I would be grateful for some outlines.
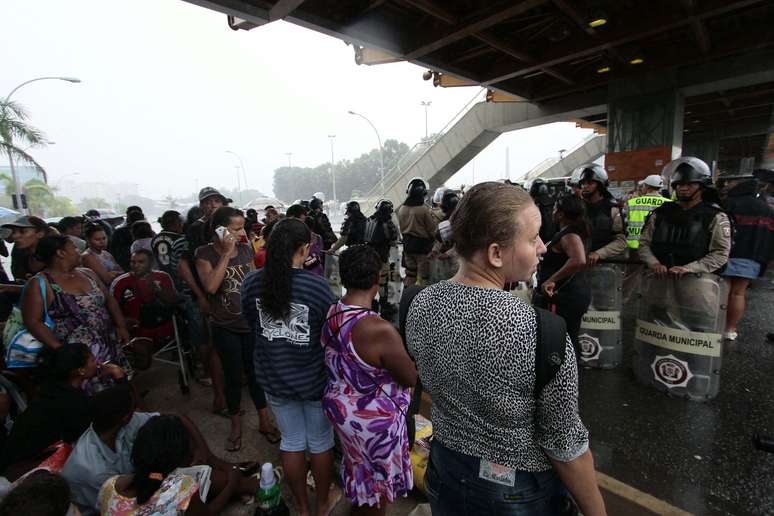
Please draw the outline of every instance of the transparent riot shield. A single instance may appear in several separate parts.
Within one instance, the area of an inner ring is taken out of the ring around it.
[[[401,273],[401,250],[397,247],[391,247],[389,256],[388,263],[384,265],[380,277],[379,301],[381,316],[397,326],[399,313],[398,309],[403,288]]]
[[[722,335],[725,327],[726,309],[729,287],[723,278],[713,274],[687,274],[680,278],[676,277],[659,278],[650,272],[646,272],[643,277],[635,331],[633,368],[638,381],[674,395],[700,401],[714,398],[719,391],[722,354]]]
[[[445,280],[447,280],[454,276],[457,272],[459,265],[458,259],[454,257],[443,259],[436,257],[430,261],[430,271],[428,284],[433,284]]]
[[[339,298],[343,295],[343,291],[339,271],[339,258],[335,255],[325,255],[325,269],[324,271],[326,279],[334,296]]]
[[[587,311],[582,320],[578,336],[578,341],[581,349],[580,356],[580,364],[587,367],[607,369],[617,367],[623,361],[623,351],[621,325],[622,287],[624,272],[624,267],[619,264],[602,263],[584,272],[591,289],[591,302]]]

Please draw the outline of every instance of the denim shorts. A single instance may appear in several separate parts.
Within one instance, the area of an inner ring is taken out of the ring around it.
[[[730,258],[725,269],[722,273],[723,276],[728,277],[736,277],[750,279],[756,279],[760,274],[761,267],[760,263],[750,259],[740,258]]]
[[[300,452],[308,449],[312,454],[324,453],[334,447],[334,431],[330,422],[323,412],[321,401],[304,401],[281,398],[265,394],[281,433],[280,451],[288,452]]]
[[[514,471],[513,485],[505,485],[481,478],[480,473],[481,459],[456,452],[447,448],[436,440],[432,442],[430,458],[425,476],[425,485],[433,516],[560,516],[577,514],[575,504],[554,470],[539,472]]]

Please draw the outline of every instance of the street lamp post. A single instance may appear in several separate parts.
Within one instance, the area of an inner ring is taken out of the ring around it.
[[[292,168],[292,163],[291,158],[293,153],[291,152],[287,152],[285,153],[288,158],[288,167],[289,169]]]
[[[336,189],[335,166],[334,157],[334,139],[337,135],[327,135],[330,141],[331,153],[331,164],[330,168],[332,181],[332,195],[334,202],[337,200]]]
[[[23,209],[21,195],[21,186],[15,168],[13,156],[9,151],[9,166],[14,184],[15,191],[14,196],[19,211],[26,214],[26,209]],[[69,77],[51,77],[47,76],[32,79],[23,82],[11,90],[11,91],[5,98],[5,103],[9,102],[14,93],[22,87],[33,82],[45,80],[61,80],[73,83],[81,83],[80,79]],[[7,143],[12,144],[12,142],[8,142]]]
[[[226,150],[225,152],[231,154],[237,158],[239,160],[242,172],[243,180],[243,185],[245,190],[248,190],[248,184],[247,180],[246,169],[244,165],[244,162],[240,155],[235,152],[230,150]]]
[[[385,195],[384,176],[384,160],[382,142],[378,131],[372,122],[367,118],[363,115],[350,110],[348,113],[352,115],[358,116],[364,119],[372,128],[376,134],[379,146],[380,160],[380,183],[381,193],[383,197]]]
[[[422,101],[421,100],[420,105],[424,107],[425,115],[425,137],[426,141],[429,137],[428,124],[428,109],[429,107],[432,103],[432,101]]]

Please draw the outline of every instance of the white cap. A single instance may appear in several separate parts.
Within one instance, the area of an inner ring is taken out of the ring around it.
[[[648,175],[645,179],[641,181],[641,184],[652,188],[663,189],[664,187],[664,183],[663,178],[659,175]]]

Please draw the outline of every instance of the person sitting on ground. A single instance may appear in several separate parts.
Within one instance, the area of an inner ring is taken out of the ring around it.
[[[120,384],[94,395],[94,419],[92,424],[79,438],[61,473],[69,481],[73,494],[73,498],[85,516],[98,514],[98,494],[105,481],[117,475],[127,475],[133,473],[132,454],[139,430],[152,418],[160,414],[154,413],[135,412],[135,398],[128,384]],[[182,415],[177,415],[187,429],[193,445],[193,453],[190,463],[212,467],[211,479],[213,492],[219,493],[225,490],[230,478],[230,473],[236,465],[224,461],[213,454],[199,430],[190,419]],[[236,489],[237,494],[255,494],[258,486],[256,477],[239,479]]]
[[[131,369],[119,344],[127,343],[129,337],[126,322],[117,303],[92,271],[78,267],[80,258],[74,245],[66,236],[50,236],[42,238],[37,247],[38,258],[45,264],[45,268],[35,278],[41,278],[44,284],[47,305],[44,306],[40,288],[30,288],[25,290],[22,301],[22,313],[25,326],[32,336],[49,348],[55,349],[67,344],[82,343],[87,345],[99,364],[109,362],[117,364],[129,373]],[[110,378],[95,378],[87,384],[89,388],[112,385]],[[46,325],[44,315],[46,309],[53,322],[53,329]]]
[[[123,270],[128,270],[129,266],[130,252],[131,245],[134,240],[132,233],[131,228],[134,223],[145,219],[142,209],[138,206],[129,206],[126,210],[126,215],[124,223],[115,229],[109,239],[109,250]]]
[[[90,224],[85,230],[85,236],[87,241],[88,249],[81,254],[83,267],[85,267],[92,270],[106,286],[110,285],[114,279],[124,273],[124,271],[110,252],[106,251],[108,242],[107,236],[103,227],[95,224]]]
[[[573,344],[564,331],[550,342],[540,342],[551,349],[564,349],[563,361],[557,351],[551,351],[555,373],[545,385],[536,385],[538,371],[535,357],[538,344],[538,319],[534,307],[503,289],[506,283],[529,280],[546,250],[539,236],[541,214],[527,193],[521,188],[496,182],[477,183],[464,195],[451,218],[453,241],[460,259],[460,269],[450,281],[442,281],[420,291],[410,304],[406,324],[407,346],[416,362],[422,384],[432,399],[433,439],[425,482],[433,514],[479,515],[491,513],[493,505],[506,500],[510,513],[537,514],[561,514],[572,496],[585,516],[603,516],[607,513],[596,480],[587,431],[578,414],[578,376]],[[539,312],[547,327],[561,328],[561,320],[548,312]]]
[[[161,232],[154,236],[151,242],[151,248],[153,253],[155,265],[158,269],[174,277],[175,271],[172,270],[171,263],[172,246],[174,242],[183,236],[183,219],[179,211],[172,210],[167,210],[158,220],[162,228]]]
[[[45,470],[39,470],[33,472],[7,494],[0,504],[0,516],[72,516],[78,514],[77,510],[72,507],[70,488],[63,477]]]
[[[102,486],[97,500],[101,516],[128,516],[137,514],[202,516],[221,514],[229,500],[238,490],[242,478],[236,465],[228,471],[225,485],[209,503],[205,503],[210,487],[211,466],[193,466],[195,445],[186,426],[177,415],[154,416],[138,430],[131,454],[133,472],[109,478]]]
[[[61,234],[71,239],[80,253],[82,253],[87,249],[87,244],[83,237],[83,218],[81,217],[66,216],[61,219],[58,224],[58,227]]]
[[[130,253],[134,253],[137,249],[145,249],[152,252],[152,247],[151,243],[155,234],[149,222],[145,220],[133,222],[131,228],[131,232],[133,240],[130,249]]]
[[[309,253],[303,265],[304,269],[320,276],[324,276],[324,266],[322,261],[322,257],[324,246],[323,240],[321,236],[310,229],[311,233],[311,241]],[[296,219],[308,224],[307,218],[309,210],[301,204],[296,204],[289,207],[286,213],[286,217]]]
[[[108,376],[116,382],[126,381],[123,370],[115,364],[99,364],[87,346],[81,343],[75,343],[44,351],[41,369],[42,385],[39,398],[30,402],[28,408],[17,416],[3,451],[0,467],[5,473],[6,478],[12,479],[28,470],[42,460],[41,453],[59,441],[74,443],[92,423],[94,411],[92,398],[83,390],[83,384],[98,376]],[[5,469],[11,467],[11,471]]]
[[[93,398],[94,408],[94,418],[92,424],[79,438],[61,472],[70,485],[73,500],[85,516],[98,514],[97,501],[99,490],[106,480],[116,475],[125,474],[132,472],[131,451],[138,431],[148,420],[159,414],[135,412],[135,402],[132,390],[128,384],[119,384],[97,393]]]
[[[132,336],[153,339],[157,345],[163,344],[163,339],[170,337],[174,333],[172,319],[177,300],[177,296],[172,279],[168,274],[151,268],[153,260],[151,251],[143,248],[133,252],[130,261],[131,271],[116,278],[110,286],[110,293],[117,301],[125,317]]]
[[[322,335],[328,379],[322,405],[342,444],[343,456],[341,474],[344,491],[354,507],[352,514],[385,514],[387,505],[406,495],[413,488],[413,477],[405,413],[411,398],[409,388],[415,385],[417,377],[416,369],[395,327],[370,309],[379,288],[379,278],[382,262],[377,252],[369,246],[357,245],[348,248],[340,254],[339,266],[342,284],[346,289],[346,295],[328,311]],[[373,448],[373,442],[389,443],[389,448]]]
[[[302,221],[289,217],[276,224],[269,239],[265,267],[248,275],[242,285],[242,311],[256,337],[254,361],[256,379],[265,392],[280,430],[282,459],[287,477],[299,514],[306,516],[310,514],[306,486],[307,470],[306,449],[310,452],[312,472],[317,490],[317,514],[328,515],[337,502],[337,497],[330,494],[334,439],[333,429],[323,412],[321,402],[327,379],[324,362],[324,352],[320,342],[320,333],[328,310],[334,299],[326,280],[304,268],[311,244],[311,231]],[[341,496],[340,491],[332,494]]]

